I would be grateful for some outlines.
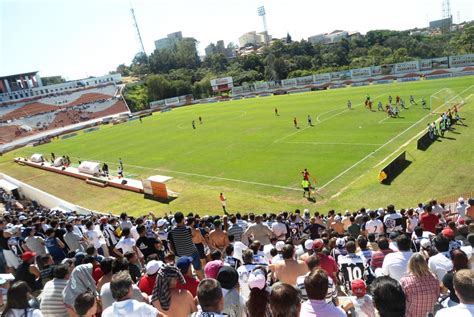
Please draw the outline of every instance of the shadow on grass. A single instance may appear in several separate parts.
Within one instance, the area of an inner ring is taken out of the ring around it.
[[[407,168],[408,168],[408,166],[412,164],[412,161],[405,160],[405,161],[399,163],[396,170],[390,175],[390,177],[385,180],[381,182],[381,184],[386,185],[391,185],[391,182]]]

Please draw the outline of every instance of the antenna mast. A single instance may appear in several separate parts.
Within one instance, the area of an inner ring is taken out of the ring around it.
[[[140,32],[138,24],[136,20],[136,19],[133,7],[131,2],[130,2],[132,18],[133,19],[134,27],[136,30],[136,31],[138,38],[141,50],[141,52],[143,52],[146,56],[146,54],[143,43]]]

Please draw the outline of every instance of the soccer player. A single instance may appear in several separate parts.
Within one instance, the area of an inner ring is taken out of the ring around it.
[[[308,172],[306,168],[305,167],[304,171],[301,172],[302,176],[303,174],[303,179],[309,181],[310,177],[310,173]]]
[[[119,178],[123,178],[124,177],[123,174],[123,168],[120,166],[119,165],[117,173]]]
[[[423,109],[427,109],[427,104],[425,99],[424,98],[423,96],[421,100],[422,107]]]
[[[312,119],[310,115],[309,114],[307,118],[308,124],[309,126],[313,126],[312,121]]]
[[[414,98],[413,95],[410,95],[410,103],[411,105],[415,105],[418,103],[416,103]]]
[[[274,109],[275,115],[275,116],[279,116],[278,110],[279,109],[275,107]]]
[[[389,101],[390,106],[392,103],[393,98],[391,97],[393,96],[389,95],[388,99]]]
[[[400,104],[400,97],[398,94],[396,97],[396,104]]]
[[[348,109],[352,109],[352,105],[351,100],[348,100],[347,105]]]
[[[384,111],[382,102],[380,100],[378,103],[378,110],[380,111]]]
[[[297,120],[295,116],[293,122],[294,120],[294,124],[295,128],[298,128],[297,121]]]
[[[142,123],[142,117],[140,115],[139,118],[140,123]]]
[[[195,125],[195,121],[193,119],[192,122],[192,128],[195,129],[196,129]]]
[[[401,108],[405,109],[406,110],[408,109],[405,107],[405,103],[403,99],[401,97],[400,100],[400,104]]]
[[[202,124],[202,117],[200,115],[199,118],[198,117],[200,124]]]
[[[119,158],[119,164],[121,169],[123,170],[123,163],[121,158]]]
[[[368,94],[366,94],[366,101],[370,101],[370,95]]]
[[[372,101],[369,101],[368,104],[368,108],[371,112],[372,110]]]
[[[304,179],[303,178],[301,185],[304,191],[303,193],[303,197],[306,197],[306,193],[308,194],[308,198],[312,198],[309,196],[311,195],[310,192],[310,182],[308,180]]]
[[[399,117],[400,109],[399,111],[398,105],[396,105],[393,111],[394,115],[394,117]]]

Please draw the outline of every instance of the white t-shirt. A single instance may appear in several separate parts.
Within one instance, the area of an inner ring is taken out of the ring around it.
[[[465,203],[461,203],[463,204],[458,203],[456,207],[456,210],[460,217],[464,219],[465,219],[465,214],[466,208],[469,206]]]
[[[280,222],[277,222],[272,224],[272,230],[276,238],[277,236],[278,240],[280,240],[284,241],[286,239],[287,229],[286,225],[285,224]]]
[[[42,312],[38,309],[34,309],[28,308],[27,311],[27,316],[25,316],[25,310],[23,309],[11,309],[7,315],[5,316],[10,317],[43,317],[43,316]]]
[[[379,234],[383,233],[384,231],[384,227],[382,221],[381,221],[378,219],[373,219],[375,220],[370,220],[366,223],[365,228],[368,234],[372,233]]]
[[[410,218],[409,216],[409,225],[407,225],[407,232],[410,233],[414,232],[415,227],[418,226],[419,221],[416,215],[414,215]]]
[[[451,260],[444,254],[441,252],[429,258],[428,263],[429,268],[432,272],[436,274],[439,281],[443,281],[442,280],[445,274],[449,271],[453,269],[453,264]]]
[[[154,307],[146,303],[139,302],[133,299],[130,299],[118,302],[114,302],[111,306],[105,309],[102,313],[102,317],[134,317],[157,316],[159,311]]]
[[[97,249],[101,247],[101,244],[99,239],[99,235],[96,231],[92,230],[87,230],[84,234],[87,238],[94,246]]]
[[[134,250],[134,248],[132,248],[136,245],[136,241],[132,238],[121,238],[115,247],[118,249],[122,249],[122,253],[124,254],[127,252],[133,252]]]
[[[398,281],[407,274],[408,262],[413,253],[412,251],[406,251],[404,252],[396,252],[387,254],[384,259],[382,267],[382,271],[384,275],[387,275]]]
[[[439,310],[436,314],[436,317],[450,317],[454,316],[459,317],[470,317],[474,316],[474,304],[468,304],[470,305],[460,303],[458,305],[451,307]]]

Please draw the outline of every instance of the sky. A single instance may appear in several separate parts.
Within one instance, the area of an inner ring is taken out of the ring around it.
[[[283,38],[288,32],[294,40],[306,39],[310,36],[339,29],[364,33],[376,29],[403,30],[428,26],[428,21],[442,18],[442,0],[299,0],[290,1],[276,0],[81,0],[0,0],[0,76],[38,70],[42,77],[60,75],[70,80],[91,76],[105,75],[122,63],[129,64],[140,48],[130,11],[132,3],[146,51],[149,55],[154,49],[154,41],[176,31],[182,31],[185,37],[197,38],[199,54],[204,54],[204,49],[209,43],[224,40],[226,45],[230,42],[238,43],[238,37],[249,31],[263,31],[263,22],[256,12],[259,6],[265,6],[268,29],[272,37]],[[451,0],[451,12],[455,23],[474,20],[474,0]]]

